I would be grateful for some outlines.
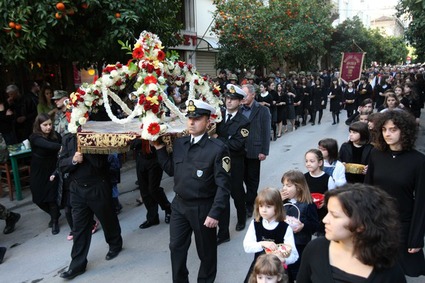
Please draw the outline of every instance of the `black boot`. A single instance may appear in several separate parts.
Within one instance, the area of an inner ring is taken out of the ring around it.
[[[55,235],[59,233],[60,232],[59,223],[58,225],[58,220],[52,220],[52,234]]]
[[[10,212],[8,217],[6,219],[6,227],[5,227],[3,232],[4,234],[8,234],[12,233],[15,229],[15,226],[16,224],[19,220],[21,216],[20,214],[16,213]]]

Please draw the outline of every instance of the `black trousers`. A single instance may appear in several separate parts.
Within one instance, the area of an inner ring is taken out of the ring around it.
[[[112,193],[110,183],[99,179],[92,182],[82,184],[75,181],[71,182],[70,187],[73,224],[73,245],[71,253],[72,260],[69,269],[78,270],[82,270],[86,268],[87,262],[87,256],[91,241],[92,233],[91,233],[93,222],[93,213],[97,217],[101,224],[104,232],[106,242],[109,244],[109,251],[115,251],[120,250],[123,244],[121,234],[121,230],[117,216],[112,207]]]
[[[156,159],[149,160],[139,160],[139,166],[137,169],[137,176],[139,184],[140,193],[145,205],[147,212],[146,219],[151,222],[155,222],[159,220],[158,217],[158,203],[162,210],[170,210],[170,203],[165,195],[164,190],[160,185],[162,179],[163,171]]]
[[[251,210],[252,210],[254,205],[257,194],[260,178],[260,168],[261,162],[259,159],[255,159],[245,158],[244,161],[245,161],[244,176],[244,180],[246,188],[246,207]]]
[[[204,226],[204,222],[210,210],[214,200],[212,199],[196,201],[185,201],[176,195],[172,203],[172,209],[170,225],[170,245],[172,269],[172,277],[174,283],[185,283],[189,282],[188,277],[188,271],[186,266],[188,251],[191,241],[192,231],[194,234],[198,256],[201,262],[198,274],[198,283],[214,282],[217,271],[217,256],[216,233],[216,228],[208,228]]]
[[[245,195],[245,191],[243,186],[244,174],[244,156],[231,156],[231,195],[234,201],[234,204],[237,211],[237,218],[239,223],[245,223],[246,219]],[[230,209],[230,205],[227,205],[219,221],[219,228],[218,237],[229,237]]]

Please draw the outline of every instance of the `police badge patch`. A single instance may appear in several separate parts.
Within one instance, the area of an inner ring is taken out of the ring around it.
[[[223,157],[222,160],[222,165],[223,169],[227,172],[229,172],[231,168],[231,161],[230,157],[226,156],[227,157]]]
[[[241,134],[244,138],[248,137],[249,133],[249,130],[248,130],[244,128],[242,128],[240,132]]]

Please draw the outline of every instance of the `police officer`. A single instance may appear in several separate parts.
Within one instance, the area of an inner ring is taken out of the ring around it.
[[[223,120],[217,125],[215,137],[221,140],[229,148],[231,160],[231,193],[237,212],[237,220],[236,231],[240,231],[244,229],[246,220],[245,195],[243,184],[244,170],[245,142],[249,133],[249,121],[242,113],[238,112],[242,99],[246,98],[246,94],[242,89],[237,86],[229,83],[227,87],[226,99],[225,97],[226,109],[222,113]],[[225,212],[220,219],[219,224],[219,231],[217,237],[217,246],[230,240],[229,231],[230,206],[227,206]]]
[[[67,271],[61,273],[60,277],[66,279],[71,279],[85,272],[87,261],[87,256],[89,249],[91,240],[93,224],[93,213],[97,217],[102,225],[106,241],[109,245],[109,250],[105,258],[106,260],[110,260],[116,257],[122,249],[122,243],[121,230],[116,213],[113,208],[112,197],[112,186],[108,178],[109,170],[108,155],[92,154],[83,154],[77,151],[77,138],[75,134],[68,134],[63,138],[62,149],[59,155],[59,167],[62,173],[69,173],[69,180],[70,200],[72,209],[73,225],[73,245],[71,253],[72,260]]]
[[[188,272],[186,264],[188,251],[190,245],[192,232],[194,233],[198,255],[201,261],[198,276],[198,282],[214,282],[217,271],[217,261],[216,228],[219,220],[229,200],[230,186],[230,159],[227,147],[220,141],[214,138],[209,138],[207,133],[210,123],[210,115],[215,113],[215,108],[200,100],[188,100],[187,105],[187,124],[189,136],[179,138],[174,141],[172,154],[168,154],[164,146],[155,143],[160,164],[167,174],[174,177],[174,190],[176,195],[172,203],[172,209],[170,225],[170,245],[173,282],[188,282]]]

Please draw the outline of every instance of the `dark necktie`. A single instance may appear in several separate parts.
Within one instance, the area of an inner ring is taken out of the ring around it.
[[[192,145],[196,142],[195,141],[193,137],[192,138],[190,142],[191,146]]]
[[[227,114],[226,124],[229,123],[232,117],[232,114]]]

